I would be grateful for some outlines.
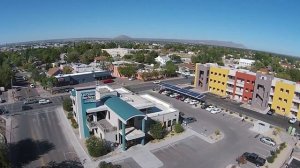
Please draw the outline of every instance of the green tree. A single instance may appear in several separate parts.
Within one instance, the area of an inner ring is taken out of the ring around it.
[[[66,111],[72,111],[72,102],[71,98],[65,98],[63,101],[63,109]]]
[[[113,163],[109,162],[101,161],[98,166],[98,168],[121,168],[121,165],[111,164]]]
[[[104,140],[101,140],[101,139],[94,136],[89,137],[86,141],[86,145],[89,153],[92,157],[99,157],[104,155],[108,153],[109,151],[109,149]]]
[[[150,126],[150,133],[154,139],[162,139],[164,136],[164,129],[162,125],[159,121],[153,121]]]
[[[64,66],[63,69],[63,74],[71,74],[73,70],[70,66]]]
[[[79,57],[80,55],[77,51],[73,51],[69,53],[66,55],[66,61],[71,63],[72,62],[78,62],[79,61]]]
[[[174,127],[175,127],[174,130],[176,133],[180,133],[184,131],[184,129],[180,123],[176,123]]]
[[[176,75],[177,66],[171,61],[169,61],[166,63],[165,70],[166,68],[165,72],[167,76],[172,76]]]
[[[3,168],[8,168],[10,167],[10,163],[8,157],[8,149],[6,145],[4,144],[0,144],[0,167]]]
[[[136,72],[136,68],[132,65],[126,65],[122,67],[119,67],[119,73],[124,76],[126,77],[130,77],[135,76]]]
[[[9,88],[11,85],[12,76],[14,75],[10,66],[7,62],[3,62],[2,66],[0,68],[0,77],[1,75],[0,82],[0,86],[2,86],[6,88]]]

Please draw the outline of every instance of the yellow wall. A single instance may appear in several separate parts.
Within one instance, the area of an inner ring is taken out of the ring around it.
[[[225,96],[226,94],[227,81],[229,72],[229,70],[221,67],[210,67],[209,77],[209,81],[208,85],[210,92],[221,96]],[[219,92],[218,90],[219,88]]]
[[[275,84],[275,89],[273,98],[273,102],[271,108],[275,110],[275,112],[281,115],[289,117],[290,113],[290,110],[292,106],[292,101],[294,97],[295,85],[286,83],[281,81],[280,81]],[[282,110],[285,109],[285,111]],[[287,92],[288,90],[288,94]]]
[[[194,87],[198,87],[197,86],[199,79],[199,74],[200,72],[198,68],[199,64],[198,62],[195,67],[196,67],[195,72],[194,83]]]

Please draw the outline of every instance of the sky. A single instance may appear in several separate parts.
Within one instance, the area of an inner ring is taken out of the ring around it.
[[[72,0],[0,0],[0,44],[25,41],[70,38],[91,37],[115,37],[121,35],[127,35],[131,37],[146,38],[168,38],[177,39],[210,40],[230,41],[243,44],[248,48],[298,56],[300,57],[300,0],[180,0]]]

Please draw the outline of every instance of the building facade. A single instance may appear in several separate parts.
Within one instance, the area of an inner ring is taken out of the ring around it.
[[[71,97],[73,105],[73,111],[75,120],[78,121],[80,137],[83,138],[87,138],[91,135],[94,135],[107,141],[112,144],[120,144],[123,150],[134,144],[139,144],[137,143],[145,144],[145,138],[149,130],[150,124],[153,120],[161,122],[166,129],[170,130],[174,124],[178,122],[179,118],[179,111],[171,106],[171,105],[147,94],[139,95],[134,94],[123,88],[113,89],[106,85],[101,85],[103,86],[91,87],[76,88],[71,91]]]
[[[243,102],[249,104],[253,108],[262,111],[266,112],[272,108],[278,115],[282,115],[288,117],[297,117],[298,120],[300,120],[300,83],[298,83],[282,79],[276,78],[270,73],[260,72],[255,73],[247,70],[231,68],[215,65],[217,64],[197,64],[196,67],[194,86],[203,92],[208,91],[214,94],[225,97],[235,100],[239,102]],[[208,80],[208,85],[206,85],[206,80]]]

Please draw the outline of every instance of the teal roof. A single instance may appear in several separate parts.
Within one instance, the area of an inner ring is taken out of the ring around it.
[[[108,95],[103,97],[102,96],[101,101],[113,111],[122,119],[125,121],[125,122],[134,117],[141,116],[147,116],[140,111],[125,101],[124,101],[118,97],[114,95]]]

